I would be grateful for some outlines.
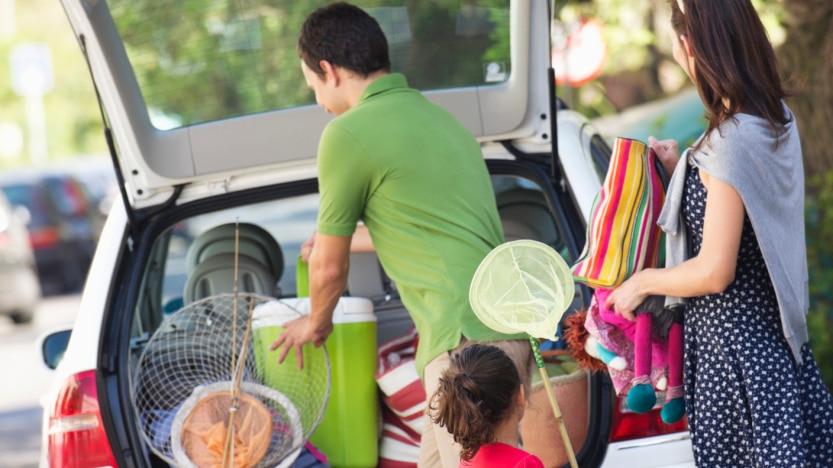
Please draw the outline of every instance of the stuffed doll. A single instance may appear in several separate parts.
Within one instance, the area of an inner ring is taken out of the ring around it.
[[[666,392],[666,400],[660,413],[664,422],[670,424],[681,419],[685,411],[683,398],[682,315],[678,310],[664,308],[664,297],[651,295],[636,311],[637,321],[631,322],[609,310],[605,310],[604,300],[611,291],[600,288],[595,292],[590,309],[570,316],[565,323],[564,339],[580,367],[593,371],[608,371],[618,395],[627,394],[627,406],[636,413],[645,413],[652,409],[657,401],[655,389]]]
[[[647,413],[656,403],[655,387],[667,391],[667,399],[662,411],[663,420],[668,423],[678,421],[684,414],[682,395],[682,315],[664,308],[665,297],[650,296],[634,311],[636,319],[633,323],[605,307],[605,300],[611,291],[634,273],[645,268],[657,267],[663,263],[664,234],[656,223],[664,201],[664,181],[655,154],[643,142],[616,137],[607,174],[602,189],[594,202],[588,226],[587,243],[572,271],[575,280],[596,290],[584,323],[587,335],[580,349],[572,348],[575,352],[598,356],[605,363],[619,395],[627,394],[628,408],[637,413]],[[622,358],[626,364],[623,370]]]

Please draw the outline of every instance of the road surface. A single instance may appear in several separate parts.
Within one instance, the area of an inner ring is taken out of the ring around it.
[[[42,411],[39,400],[40,396],[46,392],[52,381],[52,372],[43,365],[36,344],[37,339],[44,331],[72,323],[77,311],[80,295],[43,298],[37,310],[35,320],[32,324],[17,327],[4,317],[0,317],[0,378],[3,382],[0,386],[0,468],[28,468],[37,466],[40,450],[40,431]]]

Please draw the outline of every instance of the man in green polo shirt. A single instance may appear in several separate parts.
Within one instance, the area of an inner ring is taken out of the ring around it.
[[[364,11],[350,4],[336,3],[315,11],[305,20],[298,43],[303,75],[321,107],[339,116],[327,125],[321,137],[318,153],[320,209],[309,269],[311,314],[288,324],[271,349],[281,348],[279,362],[293,346],[301,360],[300,345],[311,342],[319,347],[332,331],[332,311],[345,290],[351,241],[359,221],[365,224],[384,269],[396,285],[420,335],[416,361],[429,399],[449,361],[449,353],[466,341],[493,342],[515,359],[527,383],[532,362],[528,341],[495,332],[480,322],[469,305],[468,292],[473,274],[485,255],[504,240],[490,179],[478,142],[452,115],[424,98],[419,91],[409,88],[403,75],[390,72],[387,41],[377,22]],[[460,453],[446,429],[435,426],[427,415],[421,446],[420,467],[457,466]]]

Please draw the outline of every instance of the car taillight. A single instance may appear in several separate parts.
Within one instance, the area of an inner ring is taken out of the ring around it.
[[[1,233],[0,231],[0,247],[7,247],[12,245],[13,243],[13,239],[10,233],[6,231],[2,231]]]
[[[95,381],[95,371],[86,371],[72,376],[65,381],[60,391],[49,421],[48,448],[49,466],[56,468],[76,468],[115,467],[116,463],[102,423]]]
[[[626,397],[618,397],[613,414],[613,426],[609,442],[618,442],[672,433],[688,431],[687,419],[685,415],[681,420],[671,424],[664,423],[661,418],[661,403],[646,414],[638,414],[629,410],[626,403]],[[658,394],[658,402],[664,401],[664,396]]]
[[[59,239],[58,229],[52,227],[45,227],[37,229],[30,229],[30,242],[33,249],[39,249],[53,247],[58,243]]]

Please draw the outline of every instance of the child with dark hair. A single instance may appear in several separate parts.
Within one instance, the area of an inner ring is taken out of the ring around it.
[[[429,409],[433,422],[447,429],[461,448],[461,460],[459,466],[467,468],[536,468],[545,466],[539,458],[518,448],[519,440],[518,425],[524,413],[527,393],[515,365],[505,352],[494,346],[483,344],[472,344],[464,347],[452,357],[450,367],[443,371],[437,390],[432,397]]]

